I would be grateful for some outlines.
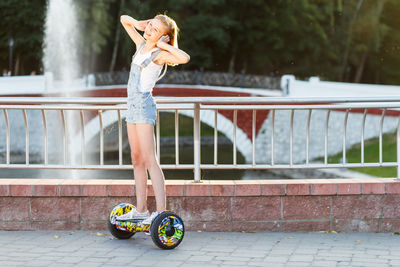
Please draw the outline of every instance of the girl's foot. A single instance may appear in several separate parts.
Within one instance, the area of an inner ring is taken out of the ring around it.
[[[121,220],[138,219],[144,219],[149,217],[150,215],[148,210],[147,210],[144,212],[139,212],[135,209],[133,209],[127,213],[116,217],[117,220]]]
[[[143,219],[142,224],[151,224],[152,220],[160,214],[161,214],[161,212],[155,211],[156,212],[152,212],[152,214],[144,220]]]

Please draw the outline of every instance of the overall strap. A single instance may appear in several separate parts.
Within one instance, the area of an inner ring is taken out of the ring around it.
[[[161,51],[161,50],[159,47],[152,55],[142,62],[144,63],[141,64],[141,68],[143,68],[147,67],[150,63]]]
[[[133,59],[136,55],[143,47],[145,44],[145,42],[141,43],[132,57],[132,61]]]
[[[166,73],[167,69],[167,63],[166,63],[163,65],[164,69],[163,73],[158,77],[157,81],[158,81],[163,78],[163,77]]]

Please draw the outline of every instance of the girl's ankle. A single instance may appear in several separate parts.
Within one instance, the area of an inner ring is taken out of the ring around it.
[[[135,209],[138,211],[136,212],[143,213],[144,213],[148,211],[147,209],[142,209],[144,210]]]

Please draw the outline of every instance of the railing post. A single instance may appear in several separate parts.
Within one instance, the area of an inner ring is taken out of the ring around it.
[[[397,152],[397,178],[400,179],[400,116],[399,118],[397,132],[397,139],[396,143],[397,149],[396,148]]]
[[[200,104],[195,102],[194,107],[194,122],[193,120],[194,126],[194,182],[201,182],[200,177],[201,179],[200,160],[200,155],[201,157],[200,150]]]

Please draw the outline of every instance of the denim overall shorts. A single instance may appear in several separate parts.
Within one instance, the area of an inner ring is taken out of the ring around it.
[[[152,92],[140,92],[140,80],[142,69],[148,66],[153,59],[157,56],[161,49],[159,49],[141,63],[140,65],[133,63],[133,59],[142,46],[144,46],[144,42],[137,50],[135,54],[133,55],[127,88],[127,111],[125,121],[131,123],[145,123],[152,124],[154,127],[157,113],[156,105],[152,96]]]

